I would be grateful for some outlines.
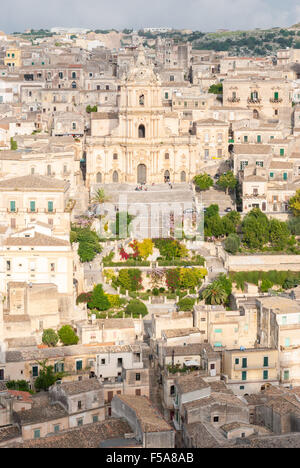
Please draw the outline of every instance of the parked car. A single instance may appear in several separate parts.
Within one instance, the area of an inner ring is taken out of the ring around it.
[[[227,213],[232,211],[232,208],[231,207],[227,207],[225,210],[226,213],[227,211]]]

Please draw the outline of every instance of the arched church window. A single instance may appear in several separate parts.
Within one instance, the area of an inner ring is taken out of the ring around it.
[[[102,183],[102,175],[99,171],[96,176],[96,182],[98,183]]]
[[[183,171],[181,173],[181,182],[186,182],[186,173],[187,172]]]
[[[165,153],[165,160],[169,160],[169,153]]]
[[[145,138],[145,126],[141,124],[138,129],[138,134],[139,138]]]

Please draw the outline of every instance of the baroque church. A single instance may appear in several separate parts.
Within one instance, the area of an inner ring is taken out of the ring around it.
[[[119,183],[138,184],[145,183],[149,184],[166,182],[179,183],[190,182],[199,169],[200,163],[197,148],[197,137],[189,132],[180,132],[180,120],[176,112],[172,112],[172,108],[163,104],[161,80],[153,70],[153,65],[147,63],[143,49],[140,49],[135,63],[121,83],[117,112],[98,112],[91,115],[91,136],[87,137],[87,171],[86,178],[88,187],[97,184]]]

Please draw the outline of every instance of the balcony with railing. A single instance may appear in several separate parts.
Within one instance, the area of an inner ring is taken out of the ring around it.
[[[281,98],[277,98],[273,97],[275,98],[270,98],[270,103],[280,103],[284,100]]]
[[[261,103],[261,99],[257,97],[258,98],[252,97],[251,97],[247,99],[247,103],[250,104],[254,104],[256,105]]]
[[[229,103],[238,103],[240,102],[240,98],[236,97],[231,96],[233,97],[228,97],[227,100]]]

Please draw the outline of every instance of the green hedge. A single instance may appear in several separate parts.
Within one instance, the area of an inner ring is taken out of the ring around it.
[[[150,262],[148,261],[142,261],[128,260],[125,262],[120,262],[106,261],[104,258],[103,260],[103,266],[106,267],[139,267],[137,266],[144,267],[148,267],[150,266]]]
[[[240,272],[230,272],[229,276],[233,283],[235,283],[239,289],[244,290],[245,284],[246,282],[253,284],[258,285],[259,281],[264,281],[268,280],[273,284],[283,287],[287,280],[293,283],[292,279],[300,282],[300,272],[284,271],[271,270],[266,272],[262,271]]]

